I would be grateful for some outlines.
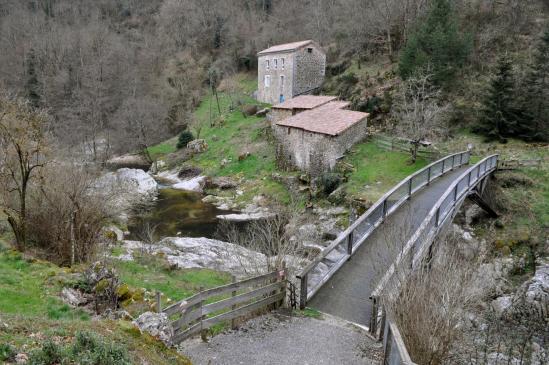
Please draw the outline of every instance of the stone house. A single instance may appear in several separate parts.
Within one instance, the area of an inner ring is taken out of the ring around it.
[[[280,103],[299,95],[308,94],[319,88],[322,84],[325,76],[326,56],[321,47],[311,40],[302,41],[278,45],[268,48],[258,53],[258,90],[257,99],[262,102],[273,104]]]
[[[272,106],[269,112],[268,117],[271,123],[275,123],[304,111],[310,110],[333,101],[337,100],[337,96],[323,96],[301,95]]]
[[[348,110],[348,102],[332,100],[317,106],[273,122],[273,131],[278,142],[277,149],[277,159],[282,165],[295,167],[308,172],[313,176],[317,176],[334,168],[338,160],[356,143],[364,139],[367,134],[367,118],[370,114]],[[309,105],[312,101],[307,99],[307,103],[301,105],[294,101],[294,110],[300,110]],[[323,98],[310,96],[309,98]],[[325,99],[319,99],[319,103]]]

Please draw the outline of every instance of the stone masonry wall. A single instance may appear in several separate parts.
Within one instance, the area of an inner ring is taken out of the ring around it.
[[[259,101],[272,104],[279,104],[281,93],[287,101],[289,99],[293,96],[292,92],[294,61],[294,54],[286,52],[287,53],[275,53],[263,55],[258,58],[258,93],[257,97]],[[270,87],[265,87],[265,75],[270,75]],[[277,59],[278,64],[276,70],[274,67],[274,60]],[[281,86],[281,76],[284,76],[284,84]],[[281,59],[284,58],[284,69],[282,69]],[[265,66],[269,60],[269,69]]]
[[[301,170],[309,172],[312,176],[317,176],[324,172],[330,171],[335,167],[337,160],[341,156],[356,143],[365,138],[367,132],[366,128],[367,124],[366,118],[345,131],[341,135],[333,136],[310,132],[299,129],[275,125],[274,132],[278,142],[279,158],[285,158],[284,164],[294,166]]]
[[[308,92],[321,86],[324,80],[325,76],[326,58],[325,54],[314,45],[310,45],[298,50],[295,54],[293,86],[293,96],[299,95]],[[312,52],[307,51],[311,48]]]

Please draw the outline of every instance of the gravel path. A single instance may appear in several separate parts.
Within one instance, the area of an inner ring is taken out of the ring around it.
[[[323,315],[321,319],[305,317],[288,316],[281,313],[273,313],[250,320],[244,324],[237,330],[224,333],[211,338],[208,343],[204,343],[198,338],[193,338],[183,342],[179,348],[180,352],[189,357],[194,365],[243,364],[308,364],[312,365],[331,364],[381,364],[381,345],[370,339],[363,330],[345,322],[328,315]]]

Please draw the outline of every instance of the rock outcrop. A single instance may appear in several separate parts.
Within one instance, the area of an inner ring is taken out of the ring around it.
[[[144,332],[149,334],[154,337],[160,340],[168,346],[172,346],[172,342],[171,342],[174,332],[169,320],[167,314],[163,313],[145,312],[138,317],[133,323],[142,333]]]
[[[107,173],[99,178],[95,184],[95,188],[100,190],[107,195],[115,197],[112,202],[113,208],[120,212],[120,218],[123,220],[127,219],[127,212],[135,205],[155,199],[158,192],[158,184],[150,175],[142,170],[123,168],[113,172]]]

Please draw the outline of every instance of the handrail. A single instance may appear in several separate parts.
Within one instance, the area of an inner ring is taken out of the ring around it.
[[[412,259],[412,267],[415,267],[423,255],[429,244],[430,239],[434,238],[436,231],[446,223],[446,219],[454,213],[457,203],[463,199],[468,193],[471,187],[473,187],[487,175],[497,169],[498,155],[496,154],[487,157],[468,169],[456,179],[434,205],[420,226],[407,242],[404,247],[378,284],[376,288],[372,293],[371,298],[377,298],[394,273],[397,267],[408,254],[420,237],[426,236],[419,249]],[[466,187],[460,191],[459,187],[466,181],[467,183]],[[449,198],[453,199],[446,203]],[[430,230],[426,231],[428,227]]]
[[[448,171],[468,163],[470,158],[470,151],[465,151],[447,156],[432,163],[405,178],[385,194],[317,256],[312,262],[305,267],[297,277],[301,282],[300,308],[304,308],[307,302],[320,288],[352,255],[366,240],[370,236],[374,229],[400,206],[420,189],[425,186],[438,177],[443,175]],[[308,274],[337,247],[345,242],[347,247],[346,252],[338,261],[334,263],[324,275],[319,282],[309,288],[308,278]],[[374,221],[369,223],[370,227],[358,237],[354,237],[358,230],[369,218],[375,217],[379,215]],[[390,199],[404,188],[406,188],[406,192],[396,197],[396,202]],[[426,174],[427,175],[424,181],[416,178]],[[415,178],[420,181],[414,187]]]

